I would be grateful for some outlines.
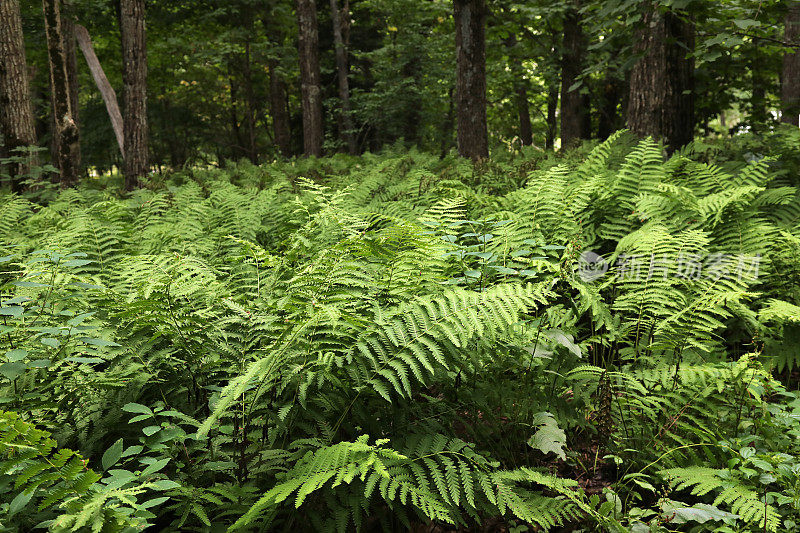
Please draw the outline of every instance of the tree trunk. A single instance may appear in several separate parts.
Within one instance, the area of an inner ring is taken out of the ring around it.
[[[303,120],[304,150],[306,156],[321,156],[323,152],[323,111],[320,81],[320,68],[318,44],[318,28],[316,6],[315,0],[296,0],[296,10],[299,30],[298,45],[300,66]]]
[[[122,41],[124,100],[124,150],[125,156],[124,167],[125,189],[129,191],[140,186],[142,180],[146,178],[149,166],[147,106],[147,66],[145,4],[145,0],[121,0],[120,22]]]
[[[660,13],[656,5],[651,3],[643,16],[642,29],[638,32],[634,51],[642,56],[634,67],[631,76],[627,120],[629,128],[640,137],[650,136],[665,140],[669,151],[674,151],[692,141],[694,132],[694,60],[686,56],[694,49],[694,24],[682,18],[673,12]]]
[[[583,62],[585,53],[586,43],[581,24],[581,16],[576,6],[567,11],[564,21],[563,49],[561,65],[562,75],[561,98],[561,144],[562,148],[573,146],[586,136],[585,124],[588,113],[586,107],[586,98],[581,93],[580,87],[572,89],[583,70]]]
[[[73,118],[76,124],[80,125],[79,92],[77,61],[76,32],[75,22],[70,4],[64,3],[65,10],[62,16],[64,47],[66,62],[70,102]]]
[[[457,134],[458,151],[461,156],[476,160],[488,158],[488,135],[486,113],[486,83],[485,32],[487,11],[484,0],[454,0],[454,15],[456,31],[457,79],[456,94]]]
[[[290,121],[286,97],[286,85],[282,76],[278,69],[278,60],[270,60],[269,65],[270,109],[273,123],[274,141],[280,152],[283,156],[287,157],[291,156],[291,144]]]
[[[33,112],[29,83],[19,5],[18,0],[0,0],[0,132],[3,136],[5,147],[9,151],[26,146],[34,145],[36,141]],[[17,192],[21,190],[21,179],[30,172],[30,164],[14,164],[10,169],[12,189]],[[17,155],[11,152],[6,155]]]
[[[54,135],[57,154],[56,162],[60,172],[61,187],[71,187],[77,183],[80,160],[79,136],[78,127],[73,116],[70,93],[67,62],[64,47],[63,30],[60,9],[59,0],[43,0],[43,8],[45,23],[50,73],[51,90],[55,128]]]
[[[337,0],[330,0],[331,13],[336,57],[340,103],[340,135],[345,142],[351,155],[358,154],[358,148],[355,136],[355,129],[351,112],[349,83],[348,76],[349,72],[346,46],[343,39],[341,15],[338,8]],[[344,16],[349,18],[349,13],[345,11]]]
[[[76,24],[75,31],[78,44],[84,56],[92,76],[105,103],[120,151],[124,159],[124,136],[123,121],[116,94],[113,88],[107,78],[97,57],[88,32],[85,27]]]
[[[791,44],[794,48],[793,53],[786,52],[783,57],[781,96],[782,109],[781,122],[800,127],[800,0],[788,0],[789,8],[785,21],[784,41]]]

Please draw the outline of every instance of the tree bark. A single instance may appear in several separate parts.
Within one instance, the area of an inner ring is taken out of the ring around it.
[[[458,151],[461,156],[476,160],[488,158],[488,134],[486,114],[486,72],[485,49],[485,32],[487,12],[484,0],[454,0],[454,15],[456,31],[457,79],[456,94],[457,132]]]
[[[348,151],[351,155],[356,155],[358,151],[355,135],[355,129],[351,112],[349,82],[348,77],[349,71],[346,46],[343,37],[343,31],[341,16],[338,6],[337,0],[330,0],[331,15],[332,21],[338,79],[338,85],[340,101],[340,135],[347,145]],[[345,11],[344,16],[349,18],[349,13]]]
[[[73,119],[80,129],[79,86],[77,63],[76,30],[74,17],[70,3],[65,2],[62,16],[64,48],[65,53],[70,102],[73,115]]]
[[[318,26],[315,0],[296,0],[296,11],[299,29],[298,44],[300,66],[303,120],[304,150],[306,156],[321,156],[323,152],[323,112],[320,77],[321,79],[318,43]]]
[[[782,109],[781,122],[800,127],[800,0],[788,0],[788,12],[785,19],[784,41],[794,47],[793,52],[787,52],[783,55],[781,97]]]
[[[105,74],[97,57],[88,32],[86,28],[80,25],[75,25],[75,32],[78,44],[82,52],[94,80],[106,106],[115,136],[121,153],[124,159],[125,154],[124,149],[124,134],[123,121],[116,94]]]
[[[124,119],[124,185],[126,190],[130,191],[140,186],[142,181],[147,175],[149,167],[147,106],[147,60],[146,41],[145,0],[120,0],[120,25],[122,38]]]
[[[630,130],[642,137],[650,136],[665,141],[670,152],[674,151],[692,141],[694,132],[694,60],[686,56],[694,50],[694,24],[673,12],[659,13],[656,3],[649,3],[643,18],[642,29],[638,31],[634,51],[642,56],[634,67],[631,73],[627,123]]]
[[[33,112],[29,83],[19,4],[18,0],[0,0],[0,133],[3,137],[6,150],[10,151],[21,147],[35,145],[36,139]],[[10,169],[12,190],[20,192],[22,177],[30,173],[30,164],[13,164]],[[7,155],[17,155],[11,152]]]
[[[43,10],[44,14],[50,73],[50,80],[55,128],[54,136],[57,155],[56,162],[60,172],[61,187],[70,187],[77,184],[80,161],[79,132],[74,118],[71,102],[67,61],[64,46],[63,29],[60,10],[60,0],[43,0]]]
[[[586,42],[582,27],[582,20],[577,4],[567,12],[564,21],[563,48],[561,65],[562,75],[561,98],[561,144],[562,148],[573,146],[586,136],[586,129],[585,125],[588,114],[586,107],[586,98],[581,93],[580,87],[572,89],[583,70]]]

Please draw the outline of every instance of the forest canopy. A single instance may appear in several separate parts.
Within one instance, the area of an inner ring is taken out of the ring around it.
[[[800,0],[527,0],[0,0],[0,533],[181,531],[646,532],[800,532]]]

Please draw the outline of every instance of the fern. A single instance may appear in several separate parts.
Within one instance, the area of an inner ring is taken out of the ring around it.
[[[780,525],[780,518],[775,508],[764,501],[754,489],[729,476],[722,477],[725,471],[706,467],[693,466],[685,468],[675,468],[661,471],[660,474],[669,480],[672,488],[677,491],[688,490],[695,496],[704,496],[712,492],[716,494],[712,505],[718,506],[723,504],[729,506],[731,512],[738,515],[746,522],[760,529],[777,532]]]

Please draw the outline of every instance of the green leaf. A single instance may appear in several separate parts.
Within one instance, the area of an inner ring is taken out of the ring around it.
[[[745,30],[751,27],[755,27],[760,26],[760,22],[756,20],[748,19],[737,19],[732,22],[739,28]]]
[[[24,308],[20,306],[9,306],[7,307],[0,307],[0,316],[4,316],[17,317],[21,316],[24,310]]]
[[[24,374],[25,370],[27,369],[27,365],[21,362],[11,362],[0,365],[0,374],[12,381],[20,376]]]
[[[20,361],[27,357],[28,353],[27,350],[21,349],[14,349],[6,352],[5,356],[8,362],[15,362]]]
[[[162,429],[161,426],[155,425],[151,426],[148,426],[143,429],[143,433],[147,436],[151,436],[153,435]]]
[[[144,469],[141,474],[142,478],[147,476],[158,472],[164,468],[171,460],[168,458],[155,461]]]
[[[129,457],[135,455],[137,455],[143,451],[144,447],[140,445],[136,445],[128,448],[122,453],[121,457],[124,458]]]
[[[147,501],[137,506],[142,509],[147,509],[158,506],[164,503],[169,500],[169,497],[158,497]]]
[[[513,275],[518,274],[517,270],[502,266],[491,266],[489,267],[493,269],[496,271],[500,274],[507,275]]]
[[[148,407],[144,405],[136,403],[129,403],[122,407],[123,411],[131,413],[136,413],[147,414],[152,416],[154,414],[152,410]]]
[[[50,347],[56,349],[60,348],[61,344],[57,339],[49,337],[45,337],[45,338],[40,339],[40,342],[45,345]]]
[[[8,509],[8,517],[12,516],[16,514],[26,507],[32,498],[34,491],[23,491],[16,496],[10,503]]]
[[[564,431],[558,427],[558,424],[553,415],[547,412],[536,413],[533,420],[534,425],[541,426],[536,432],[528,441],[528,445],[543,452],[544,454],[553,453],[562,460],[566,460],[566,455],[564,449],[566,445],[566,436]]]
[[[567,334],[560,330],[552,330],[547,336],[560,345],[566,348],[571,352],[578,357],[582,357],[582,352],[579,346],[574,343],[574,336]]]
[[[67,267],[79,267],[88,265],[93,263],[96,261],[90,260],[79,260],[75,259],[77,260],[72,260],[66,261],[62,263],[62,266]]]
[[[107,470],[116,464],[120,460],[123,450],[123,439],[119,439],[109,448],[105,451],[102,457],[102,461],[103,471]]]
[[[171,480],[159,480],[149,484],[153,489],[161,491],[174,489],[181,485]]]

